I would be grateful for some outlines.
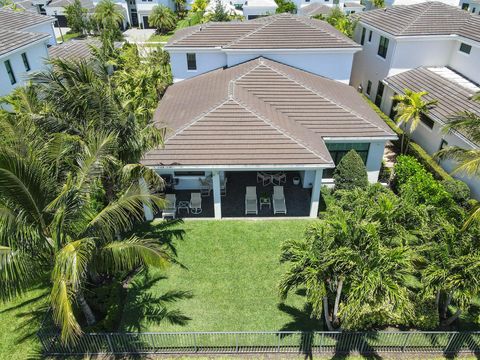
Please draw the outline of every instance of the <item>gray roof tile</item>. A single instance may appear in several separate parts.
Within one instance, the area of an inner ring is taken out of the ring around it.
[[[298,14],[302,16],[306,16],[310,17],[318,15],[327,15],[331,12],[332,8],[326,5],[319,3],[312,3],[303,7],[302,7],[298,10]]]
[[[33,26],[47,22],[51,22],[55,20],[54,18],[49,16],[37,14],[30,11],[14,11],[10,9],[4,8],[0,10],[0,29],[15,30],[23,30]]]
[[[16,31],[1,29],[0,32],[0,56],[1,56],[36,41],[43,39],[48,39],[50,35],[43,33],[34,33],[22,31]]]
[[[321,137],[369,137],[378,138],[393,137],[393,133],[353,88],[347,85],[302,71],[264,58],[260,58],[229,68],[216,70],[175,84],[169,87],[154,116],[156,126],[168,128],[164,149],[153,150],[146,154],[142,162],[148,165],[255,165],[332,164],[331,157]]]

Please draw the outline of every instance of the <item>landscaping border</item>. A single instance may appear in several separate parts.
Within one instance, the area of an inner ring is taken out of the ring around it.
[[[305,332],[297,331],[257,332],[208,332],[142,333],[86,333],[73,345],[62,345],[59,334],[41,330],[38,334],[45,355],[57,356],[113,354],[118,355],[163,354],[221,354],[272,353],[309,354],[318,353],[341,354],[357,352],[363,354],[388,353],[406,354],[419,353],[438,353],[454,355],[460,353],[480,353],[480,332],[400,331],[354,332]]]

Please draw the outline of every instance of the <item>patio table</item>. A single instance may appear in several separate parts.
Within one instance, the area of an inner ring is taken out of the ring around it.
[[[260,211],[263,207],[264,206],[268,206],[269,209],[271,209],[271,200],[268,196],[268,198],[260,198]]]

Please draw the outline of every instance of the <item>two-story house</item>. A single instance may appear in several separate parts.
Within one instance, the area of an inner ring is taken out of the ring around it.
[[[388,115],[394,118],[394,104],[391,97],[395,94],[400,94],[407,88],[417,91],[429,91],[427,99],[435,99],[439,102],[431,111],[428,117],[423,117],[421,125],[413,132],[413,139],[423,146],[428,153],[432,154],[447,145],[455,145],[467,148],[478,148],[478,144],[473,143],[467,135],[456,132],[442,133],[442,126],[461,111],[472,111],[480,114],[480,105],[470,99],[472,94],[480,90],[478,86],[480,82],[480,16],[439,2],[429,2],[420,4],[368,11],[359,15],[359,25],[356,30],[355,39],[364,49],[355,55],[351,82],[352,86],[359,87],[368,96]],[[480,197],[480,180],[471,178],[463,178],[477,198]],[[455,166],[450,162],[442,162],[442,166],[449,172]]]
[[[281,14],[244,22],[204,24],[178,31],[165,47],[170,54],[171,66],[176,82],[168,88],[154,115],[154,121],[157,126],[166,128],[165,146],[148,152],[142,162],[170,180],[171,189],[182,208],[188,207],[188,197],[202,193],[203,208],[196,197],[195,212],[218,218],[233,216],[258,215],[317,216],[321,185],[333,185],[332,173],[335,166],[348,151],[354,148],[364,161],[370,182],[377,182],[383,156],[385,141],[397,138],[356,90],[348,85],[354,53],[359,50],[359,46],[325,22],[288,14]],[[258,206],[255,186],[262,197],[262,203]],[[277,198],[270,193],[277,190]],[[280,187],[272,189],[272,184]]]
[[[53,23],[56,19],[28,11],[15,11],[7,9],[0,9],[0,96],[4,96],[10,93],[15,87],[23,85],[28,75],[32,72],[45,69],[45,61],[48,57],[47,45],[56,44],[53,29]]]

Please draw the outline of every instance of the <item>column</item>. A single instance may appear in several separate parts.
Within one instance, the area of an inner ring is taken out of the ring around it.
[[[220,179],[219,172],[215,170],[212,174],[213,189],[214,211],[215,220],[216,219],[221,219],[222,216],[221,211],[221,198]]]
[[[322,180],[322,175],[323,171],[321,169],[319,170],[315,170],[314,182],[313,183],[311,199],[310,212],[310,217],[313,218],[317,218],[319,206],[320,196],[320,192]]]

